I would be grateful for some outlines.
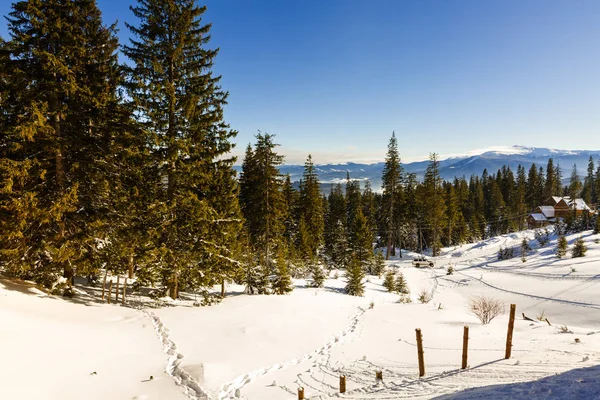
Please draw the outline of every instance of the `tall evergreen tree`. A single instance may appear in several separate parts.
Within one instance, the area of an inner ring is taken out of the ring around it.
[[[373,252],[373,236],[372,232],[369,228],[367,221],[360,208],[354,222],[354,226],[352,230],[351,243],[351,247],[354,254],[354,257],[358,259],[363,267],[368,270],[374,255]]]
[[[594,169],[595,169],[594,162],[592,157],[590,155],[587,170],[587,174],[584,181],[582,188],[581,196],[587,204],[592,204],[592,200],[595,192],[595,188]]]
[[[423,184],[423,195],[422,197],[425,219],[429,226],[431,234],[431,241],[432,255],[437,256],[441,248],[441,244],[440,240],[443,217],[446,210],[446,205],[444,201],[442,182],[439,171],[439,161],[436,153],[430,154],[430,161],[425,173]]]
[[[210,38],[210,24],[205,24],[202,18],[206,8],[197,6],[193,0],[139,0],[137,5],[130,8],[139,22],[137,26],[126,24],[134,36],[123,52],[133,63],[128,69],[128,90],[136,115],[143,125],[147,143],[152,147],[147,161],[154,167],[153,185],[158,189],[148,206],[159,223],[156,229],[154,258],[172,297],[178,297],[179,278],[185,276],[187,285],[208,285],[222,281],[237,264],[232,262],[228,247],[223,245],[223,237],[233,238],[241,222],[237,214],[236,186],[232,184],[234,158],[226,156],[233,147],[231,140],[236,134],[223,120],[223,110],[228,94],[220,86],[220,76],[214,76],[211,70],[218,50],[206,48]]]
[[[307,243],[305,258],[313,263],[317,260],[318,251],[323,242],[324,220],[319,180],[313,163],[311,155],[309,155],[304,167],[303,177],[300,186],[299,212],[302,219],[306,225],[306,233],[307,237],[303,238]]]
[[[345,199],[341,184],[339,183],[332,187],[328,199],[328,207],[326,216],[325,233],[325,251],[330,261],[331,267],[340,267],[344,268],[347,266],[348,240],[346,226],[346,208]]]
[[[383,203],[383,216],[385,223],[384,240],[387,246],[386,259],[388,259],[390,255],[394,255],[396,242],[398,242],[400,230],[400,224],[401,218],[400,211],[403,198],[402,183],[403,170],[400,161],[395,133],[392,133],[388,146],[388,151],[386,157],[382,175]],[[400,257],[402,256],[400,249]]]
[[[114,25],[107,27],[102,23],[100,11],[93,0],[69,1],[50,0],[40,1],[16,1],[8,18],[9,41],[1,44],[0,68],[1,72],[0,155],[0,258],[9,272],[51,286],[61,273],[71,283],[77,266],[79,274],[91,273],[99,268],[99,259],[114,239],[113,225],[118,217],[114,208],[115,190],[121,186],[119,176],[124,146],[124,127],[128,121],[128,114],[121,104],[117,89],[121,83],[117,58],[118,44]]]
[[[552,196],[560,196],[561,193],[556,192],[557,185],[557,181],[556,172],[552,156],[548,161],[546,168],[546,176],[543,196],[544,200]]]
[[[246,151],[246,157],[242,166],[240,182],[242,196],[240,200],[246,223],[246,228],[250,236],[250,242],[259,255],[259,262],[269,268],[273,265],[271,255],[275,253],[282,242],[282,237],[285,231],[284,219],[285,215],[285,204],[282,189],[283,182],[278,168],[283,162],[283,157],[275,152],[275,147],[279,146],[273,142],[273,135],[260,133],[256,135],[257,140],[254,150]]]

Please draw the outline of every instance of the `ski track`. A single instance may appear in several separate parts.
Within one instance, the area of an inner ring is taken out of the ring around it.
[[[197,400],[210,400],[211,398],[207,392],[194,380],[192,376],[183,369],[180,364],[184,356],[177,351],[177,345],[169,338],[169,331],[155,314],[146,310],[141,310],[147,317],[151,319],[158,337],[162,343],[164,352],[169,356],[165,370],[168,375],[172,377],[176,384],[184,389],[185,393],[190,399]]]
[[[477,278],[463,273],[457,270],[457,273],[468,278],[479,282],[491,288],[508,293],[514,294],[522,296],[536,299],[540,300],[549,301],[581,307],[600,309],[600,304],[580,302],[553,298],[536,295],[528,293],[514,291],[498,287],[487,282],[480,278]]]
[[[241,375],[228,383],[224,384],[221,391],[218,396],[218,400],[233,399],[238,399],[243,398],[241,394],[241,389],[256,378],[273,371],[279,370],[285,367],[300,364],[306,361],[312,360],[326,356],[329,360],[329,354],[332,347],[343,342],[348,340],[357,329],[359,325],[360,321],[366,310],[358,306],[359,310],[352,318],[350,325],[340,333],[335,335],[334,337],[319,348],[300,357],[284,362],[275,364],[269,367],[264,367]],[[289,389],[279,386],[290,393],[297,394]]]

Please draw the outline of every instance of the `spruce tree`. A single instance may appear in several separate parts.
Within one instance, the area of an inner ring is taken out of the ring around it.
[[[594,168],[595,170],[594,162],[592,156],[590,156],[588,161],[587,174],[584,181],[582,188],[581,196],[587,204],[592,204],[593,196],[594,198],[595,189]]]
[[[299,213],[306,226],[306,232],[303,240],[306,246],[304,257],[312,262],[316,261],[319,249],[322,244],[323,240],[324,220],[319,180],[313,163],[311,155],[309,155],[304,167],[303,177],[300,184],[299,205]]]
[[[571,198],[573,200],[579,197],[581,193],[582,187],[582,185],[577,171],[577,167],[574,163],[570,179],[569,188],[569,195]]]
[[[396,282],[395,275],[394,271],[390,269],[386,273],[384,279],[383,285],[388,291],[393,292],[396,290]]]
[[[274,279],[271,286],[274,293],[280,295],[286,294],[292,291],[293,287],[288,267],[288,262],[285,258],[284,251],[282,250],[278,253],[275,275]]]
[[[409,289],[403,274],[402,272],[399,272],[396,277],[395,286],[395,290],[402,295],[406,295],[410,293]]]
[[[115,242],[113,228],[119,217],[114,208],[114,199],[119,197],[121,162],[124,149],[124,128],[128,123],[128,114],[121,104],[117,89],[121,84],[117,59],[118,44],[115,27],[103,25],[100,12],[93,0],[69,1],[30,1],[16,1],[8,18],[9,40],[1,44],[0,134],[0,258],[9,273],[51,286],[61,274],[71,283],[76,272],[82,274],[96,273],[111,242]]]
[[[373,235],[369,227],[366,219],[361,210],[359,209],[355,219],[354,220],[354,226],[352,232],[351,246],[354,254],[365,270],[369,269],[373,255]]]
[[[556,254],[559,259],[565,256],[567,252],[568,247],[568,243],[565,237],[564,236],[560,236],[557,243],[557,249]]]
[[[394,131],[388,145],[388,151],[386,155],[384,167],[382,173],[382,188],[383,192],[382,205],[382,215],[384,226],[383,239],[387,247],[386,260],[391,255],[395,255],[395,247],[399,239],[400,225],[402,217],[400,212],[402,208],[403,196],[403,189],[402,184],[403,172],[398,151],[397,141]],[[400,257],[402,256],[400,249]]]
[[[350,264],[346,271],[346,283],[345,292],[353,296],[364,296],[364,288],[365,288],[363,280],[365,276],[359,257],[353,256],[350,262]]]
[[[385,268],[385,258],[382,250],[377,250],[373,259],[371,270],[370,272],[374,275],[381,276]]]
[[[582,237],[579,237],[576,241],[572,250],[572,258],[580,257],[584,257],[587,250],[587,247],[584,242]]]
[[[275,254],[282,243],[285,230],[286,205],[282,190],[283,184],[279,170],[279,165],[283,164],[283,156],[276,153],[274,148],[279,146],[273,142],[274,135],[258,133],[256,136],[257,140],[253,150],[250,146],[246,152],[246,156],[242,165],[242,171],[240,179],[240,201],[245,220],[246,228],[250,237],[250,241],[256,253],[260,263],[268,268],[272,267],[271,254]]]
[[[442,184],[442,180],[439,173],[439,161],[436,153],[430,154],[430,161],[426,170],[423,185],[423,192],[422,201],[425,220],[429,224],[431,235],[432,256],[436,256],[439,254],[441,247],[440,237],[442,224],[446,207],[444,200]]]
[[[314,263],[309,267],[312,279],[312,286],[315,287],[323,287],[324,283],[327,278],[327,276],[324,270],[321,265],[317,263]]]
[[[211,70],[218,50],[208,48],[210,27],[202,18],[206,8],[197,6],[193,0],[140,0],[131,9],[138,21],[137,27],[126,23],[133,36],[123,53],[133,62],[127,69],[128,78],[127,89],[135,114],[142,125],[146,143],[150,145],[146,162],[155,167],[154,176],[148,177],[156,189],[153,198],[149,199],[148,206],[158,224],[155,228],[152,256],[171,297],[177,298],[180,284],[206,286],[222,282],[237,266],[226,243],[236,237],[240,224],[236,195],[237,189],[233,182],[233,158],[227,156],[233,146],[231,140],[237,134],[223,120],[223,110],[228,94],[220,86],[220,76],[214,76]],[[180,277],[185,277],[187,282],[180,282]]]
[[[598,215],[597,214],[593,233],[595,234],[599,234],[600,232],[600,216]]]
[[[346,255],[348,246],[348,236],[346,228],[346,208],[345,199],[341,184],[339,183],[332,187],[328,199],[328,204],[324,234],[325,238],[325,251],[328,256],[332,267],[345,268],[347,265],[347,259]]]
[[[525,262],[527,258],[527,254],[531,249],[531,248],[527,239],[525,238],[523,238],[520,248],[521,254],[521,258],[522,262]]]

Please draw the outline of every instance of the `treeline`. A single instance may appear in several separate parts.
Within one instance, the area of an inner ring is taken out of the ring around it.
[[[257,264],[267,265],[269,257],[274,258],[276,253],[288,260],[288,269],[297,276],[311,276],[323,266],[331,268],[348,268],[355,259],[366,272],[379,273],[381,261],[374,258],[393,255],[402,248],[420,252],[427,248],[436,256],[441,247],[477,241],[494,236],[526,229],[526,216],[551,196],[583,197],[588,204],[596,204],[600,195],[600,165],[595,170],[594,161],[590,157],[587,174],[582,182],[574,165],[569,185],[563,187],[561,168],[550,158],[545,167],[533,165],[527,170],[519,165],[515,173],[506,166],[491,174],[485,169],[481,175],[445,181],[440,178],[438,156],[432,153],[423,181],[418,183],[415,175],[404,171],[401,165],[396,136],[391,136],[382,177],[382,192],[375,192],[367,180],[362,184],[348,176],[345,183],[332,184],[323,196],[319,191],[319,184],[312,158],[308,157],[298,191],[294,190],[289,176],[282,177],[277,167],[283,162],[282,156],[276,153],[272,135],[258,133],[255,147],[249,146],[245,155],[240,182],[241,190],[240,200],[253,247],[258,253]],[[568,216],[566,229],[576,230],[591,226],[591,222]]]

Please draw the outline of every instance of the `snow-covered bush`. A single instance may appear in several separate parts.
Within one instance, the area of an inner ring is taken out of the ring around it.
[[[550,233],[547,227],[543,229],[536,229],[535,234],[535,238],[539,244],[540,247],[544,247],[550,240]]]
[[[557,223],[554,226],[556,235],[565,235],[567,231],[567,225],[564,221],[563,219],[559,219]]]
[[[409,295],[401,295],[398,301],[396,302],[404,304],[412,303],[412,301]]]
[[[420,303],[424,304],[428,303],[432,300],[433,296],[433,294],[429,291],[426,289],[422,289],[419,294],[418,298],[417,298]]]
[[[514,257],[514,249],[511,247],[503,248],[505,247],[500,247],[498,254],[498,260],[506,260]]]
[[[483,325],[488,324],[496,317],[504,313],[505,309],[505,305],[501,301],[488,297],[482,295],[472,298],[469,303],[469,310],[480,320]]]

